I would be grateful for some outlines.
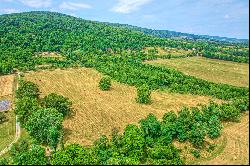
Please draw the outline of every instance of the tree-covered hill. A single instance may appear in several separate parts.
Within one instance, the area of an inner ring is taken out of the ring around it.
[[[40,65],[42,60],[34,59],[34,53],[39,52],[54,51],[64,54],[77,50],[81,50],[87,52],[98,53],[102,54],[108,51],[119,53],[125,50],[134,50],[139,51],[146,47],[166,47],[179,48],[187,50],[193,50],[207,57],[248,63],[248,50],[239,50],[243,47],[248,47],[235,44],[224,44],[212,41],[194,41],[183,39],[160,38],[137,31],[133,29],[118,27],[111,24],[103,23],[94,21],[90,21],[55,12],[35,11],[21,13],[0,15],[0,74],[12,73],[15,68],[21,70],[27,70],[34,69],[36,64]],[[50,62],[59,63],[62,65],[69,64],[69,61],[64,61],[56,62],[53,60],[49,60]],[[224,50],[224,46],[235,48],[234,49]]]
[[[221,42],[236,43],[240,43],[245,44],[249,43],[249,40],[247,39],[242,39],[223,37],[217,36],[201,35],[197,35],[188,33],[184,33],[175,31],[165,30],[157,30],[135,26],[130,25],[126,24],[112,23],[106,23],[112,25],[119,27],[126,27],[126,28],[142,32],[146,34],[162,38],[180,38],[193,40],[197,40],[214,41]]]

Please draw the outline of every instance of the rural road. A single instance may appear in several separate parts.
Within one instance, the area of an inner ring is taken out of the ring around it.
[[[18,122],[18,118],[16,115],[16,132],[14,140],[6,147],[1,151],[0,152],[0,156],[1,156],[10,150],[10,149],[13,144],[17,142],[20,137],[21,133],[20,123]],[[18,75],[17,73],[18,76],[18,79],[20,79],[20,74],[18,71]],[[18,88],[18,81],[17,83],[17,90]]]

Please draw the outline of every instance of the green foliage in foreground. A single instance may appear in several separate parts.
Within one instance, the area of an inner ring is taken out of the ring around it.
[[[111,78],[109,76],[105,76],[103,77],[102,77],[99,83],[99,87],[100,89],[105,91],[106,90],[110,90],[111,86]]]
[[[15,143],[11,148],[10,152],[13,164],[18,165],[47,165],[48,163],[48,159],[45,155],[45,149],[38,145],[34,145],[30,146],[26,141],[22,140],[18,143]]]
[[[35,112],[31,115],[30,115],[26,125],[26,128],[30,136],[35,139],[36,142],[40,144],[48,145],[53,148],[55,149],[56,148],[60,138],[61,132],[62,127],[63,115],[57,111],[58,110],[51,108],[47,108],[49,109],[40,109]]]
[[[143,85],[137,88],[137,96],[136,101],[139,103],[147,104],[151,102],[151,92],[149,86],[147,84],[143,84]]]

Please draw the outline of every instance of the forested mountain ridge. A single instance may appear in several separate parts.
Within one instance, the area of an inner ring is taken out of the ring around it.
[[[242,39],[223,37],[217,36],[201,35],[197,35],[188,33],[184,33],[175,31],[165,30],[160,30],[145,28],[140,27],[126,24],[112,23],[106,23],[108,24],[119,27],[123,27],[134,30],[142,32],[146,34],[162,38],[180,38],[194,40],[198,40],[213,41],[222,42],[237,43],[248,44],[250,40],[246,39]]]
[[[95,21],[90,21],[59,13],[53,12],[35,11],[21,13],[0,15],[0,73],[12,73],[15,68],[21,70],[34,69],[35,64],[41,63],[36,61],[38,60],[33,58],[35,52],[55,51],[63,54],[78,50],[95,53],[98,52],[102,54],[111,50],[114,52],[119,53],[125,50],[133,50],[140,51],[146,47],[163,47],[178,48],[186,50],[196,50],[197,53],[202,54],[207,57],[247,63],[248,61],[248,50],[241,50],[242,47],[248,47],[243,45],[229,43],[225,44],[219,42],[203,41],[194,41],[183,39],[179,39],[161,38],[145,34],[131,29],[119,27]],[[231,49],[223,49],[224,46]],[[68,63],[68,61],[59,63]],[[233,46],[233,50],[229,47]]]

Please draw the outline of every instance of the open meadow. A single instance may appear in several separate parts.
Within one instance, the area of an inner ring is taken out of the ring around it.
[[[186,74],[201,78],[210,81],[218,83],[223,83],[238,86],[245,87],[249,87],[249,65],[244,63],[231,62],[227,61],[220,60],[214,59],[210,59],[202,57],[187,57],[189,58],[171,59],[160,59],[151,61],[147,61],[148,64],[164,66],[174,68]]]
[[[14,140],[15,134],[15,117],[14,110],[9,109],[11,110],[5,110],[4,115],[6,116],[7,120],[1,124],[0,125],[0,151],[2,150],[9,144]],[[9,100],[7,101],[13,102],[13,97],[14,75],[10,75],[6,76],[1,76],[0,79],[0,101],[4,101]]]
[[[101,91],[98,86],[98,83],[102,75],[94,69],[83,68],[81,69],[74,69],[62,70],[46,71],[30,72],[25,74],[25,79],[38,84],[42,97],[50,93],[54,92],[67,97],[73,102],[73,108],[74,112],[73,115],[64,121],[64,126],[66,133],[66,139],[67,143],[73,143],[90,144],[102,135],[107,135],[111,134],[111,130],[116,127],[121,130],[125,128],[126,125],[132,123],[137,124],[139,120],[146,117],[149,113],[153,113],[159,118],[161,118],[165,112],[173,110],[178,111],[181,107],[186,106],[190,107],[195,106],[198,104],[207,104],[211,98],[206,96],[198,96],[186,94],[181,94],[162,92],[158,91],[152,93],[152,104],[148,105],[142,105],[135,102],[136,94],[136,88],[122,84],[113,81],[111,91]]]

